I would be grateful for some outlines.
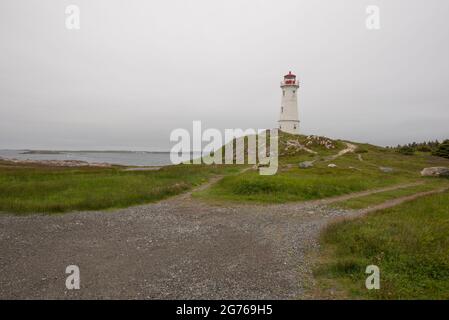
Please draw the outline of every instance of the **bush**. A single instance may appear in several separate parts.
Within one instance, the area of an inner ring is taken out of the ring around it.
[[[425,145],[421,145],[417,147],[416,150],[422,152],[431,152],[432,150],[429,146]]]
[[[449,140],[445,140],[444,142],[439,145],[433,153],[433,155],[449,159]]]
[[[397,149],[398,154],[399,153],[405,155],[413,155],[414,153],[414,149],[412,147],[408,146],[403,146]]]

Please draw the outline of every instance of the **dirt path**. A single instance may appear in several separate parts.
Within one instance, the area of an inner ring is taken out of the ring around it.
[[[373,194],[400,189],[405,188],[412,187],[424,184],[424,182],[422,181],[415,181],[417,182],[406,183],[390,186],[376,189],[372,189],[364,191],[348,194],[343,195],[329,198],[317,200],[312,201],[318,204],[331,204],[337,202],[348,200],[354,198],[371,195]]]
[[[158,203],[104,212],[77,212],[59,215],[0,216],[0,298],[158,298],[221,299],[225,298],[270,299],[294,299],[302,296],[305,283],[311,278],[311,266],[306,254],[318,248],[318,236],[321,229],[335,219],[350,216],[351,212],[324,206],[331,202],[412,185],[406,184],[318,201],[272,205],[244,205],[214,206],[190,198],[191,192]],[[79,266],[81,275],[81,289],[69,291],[65,286],[65,267],[73,264]],[[196,190],[207,188],[222,177],[216,177]]]
[[[340,151],[336,154],[328,157],[326,159],[327,161],[334,160],[337,158],[342,156],[347,153],[353,152],[356,150],[357,146],[347,142],[343,142],[345,143],[347,147],[344,149]]]
[[[387,201],[378,205],[366,208],[358,211],[356,214],[361,215],[384,209],[390,208],[401,204],[405,202],[411,201],[419,198],[422,197],[438,193],[441,193],[446,191],[449,190],[449,187],[443,187],[438,189],[422,192],[417,193],[412,195],[402,197],[390,200]]]

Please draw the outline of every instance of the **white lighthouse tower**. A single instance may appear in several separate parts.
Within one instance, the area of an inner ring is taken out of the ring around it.
[[[282,94],[281,109],[279,121],[279,129],[282,131],[293,134],[299,134],[299,119],[298,115],[297,92],[299,87],[299,83],[296,79],[296,75],[292,74],[291,71],[286,75],[285,74],[284,79],[281,83]]]

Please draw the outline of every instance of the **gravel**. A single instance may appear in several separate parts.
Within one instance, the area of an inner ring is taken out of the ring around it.
[[[320,229],[331,219],[345,215],[346,211],[329,208],[318,203],[271,205],[266,206],[248,205],[216,206],[197,201],[183,195],[173,199],[153,204],[100,212],[79,212],[57,215],[39,215],[17,216],[4,214],[0,216],[0,299],[91,299],[279,299],[300,299],[307,281],[311,279],[311,262],[307,257],[310,252],[318,248],[317,237]],[[68,290],[65,285],[66,276],[65,270],[68,265],[77,265],[80,269],[81,288],[77,290]]]

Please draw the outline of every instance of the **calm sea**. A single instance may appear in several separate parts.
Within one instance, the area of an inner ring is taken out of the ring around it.
[[[105,163],[122,165],[141,166],[154,166],[169,165],[171,164],[169,152],[112,152],[91,151],[87,152],[79,151],[62,151],[55,153],[29,153],[25,150],[0,150],[0,158],[9,159],[21,159],[38,160],[76,160],[85,161],[91,163]],[[193,157],[197,157],[200,154],[194,153]]]

